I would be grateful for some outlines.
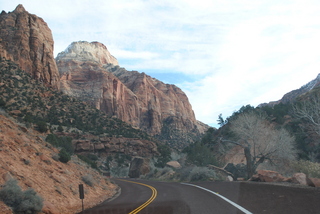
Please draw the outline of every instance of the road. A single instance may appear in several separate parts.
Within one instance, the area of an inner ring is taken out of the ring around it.
[[[245,213],[240,210],[226,201],[216,195],[202,189],[196,187],[174,182],[161,182],[127,179],[127,181],[119,180],[114,180],[121,188],[121,194],[117,197],[110,201],[107,201],[91,209],[85,211],[84,214],[126,214],[130,213],[153,214],[210,214],[214,213],[221,214],[236,214]],[[289,214],[320,213],[320,188],[312,188],[292,187],[261,183],[249,182],[197,182],[192,184],[194,184],[210,190],[223,196],[252,213],[256,214],[260,213],[265,214],[269,213],[276,214]],[[154,194],[150,188],[153,187],[157,190],[155,199],[148,205],[139,212],[132,212],[141,205],[151,199]],[[132,181],[142,183],[150,186],[150,187],[135,183],[127,182]]]

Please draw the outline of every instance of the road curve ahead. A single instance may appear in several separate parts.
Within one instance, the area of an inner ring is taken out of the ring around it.
[[[154,193],[151,187],[155,188],[157,192],[156,197],[142,209],[134,213],[149,214],[225,214],[241,214],[246,213],[223,199],[224,197],[236,204],[242,207],[247,211],[256,214],[262,213],[265,214],[269,213],[276,214],[315,213],[319,213],[320,207],[320,189],[316,188],[312,188],[290,187],[260,183],[238,182],[198,182],[192,183],[207,190],[205,190],[197,187],[174,182],[160,182],[129,179],[123,180],[113,180],[121,187],[121,194],[113,200],[105,202],[91,209],[86,210],[83,214],[127,214],[132,212],[151,199]],[[219,198],[216,194],[223,196]],[[138,183],[126,182],[131,181]],[[210,193],[211,191],[217,194]],[[138,184],[142,183],[146,185]]]

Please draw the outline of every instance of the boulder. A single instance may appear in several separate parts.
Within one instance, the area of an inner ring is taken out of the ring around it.
[[[320,179],[318,178],[309,178],[309,180],[313,183],[314,187],[320,187]]]
[[[307,185],[307,178],[306,174],[302,173],[295,173],[292,177],[292,183],[294,183],[303,185]]]
[[[167,162],[166,165],[173,168],[177,169],[181,168],[181,166],[179,162],[177,161],[169,161],[171,162]]]
[[[258,169],[257,174],[253,175],[252,178],[249,179],[252,181],[269,182],[279,182],[286,181],[287,179],[279,173],[275,171],[267,170],[259,170]]]
[[[131,178],[139,178],[141,174],[142,175],[145,175],[150,172],[150,168],[149,164],[150,160],[146,158],[138,157],[134,157],[130,164],[128,177],[129,176]]]
[[[232,176],[228,175],[226,178],[226,181],[230,181],[230,182],[234,180]]]

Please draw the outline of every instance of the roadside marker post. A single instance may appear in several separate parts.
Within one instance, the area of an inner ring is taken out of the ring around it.
[[[83,198],[84,200],[84,191],[83,184],[79,184],[79,194],[80,198],[82,201],[82,214],[84,210]]]

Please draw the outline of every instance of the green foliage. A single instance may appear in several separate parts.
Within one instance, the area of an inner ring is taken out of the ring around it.
[[[208,146],[202,143],[198,142],[191,144],[182,151],[187,154],[187,163],[192,164],[199,166],[207,166],[208,164],[217,165],[218,165],[218,161],[216,159]]]
[[[43,200],[33,189],[29,189],[25,191],[23,191],[17,183],[17,181],[13,179],[12,179],[8,181],[7,181],[4,186],[0,191],[0,198],[5,204],[13,209],[14,213],[23,213],[34,214],[38,213],[42,210],[43,204]]]
[[[63,128],[60,124],[58,127],[58,131],[61,132],[63,132]]]
[[[160,154],[160,156],[158,158],[156,163],[155,164],[156,167],[158,167],[162,168],[166,166],[167,165],[165,164],[171,160],[171,151],[169,147],[170,146],[164,145],[158,145],[158,151]]]
[[[95,135],[103,134],[109,136],[120,136],[131,138],[137,138],[151,140],[153,139],[145,132],[136,129],[119,119],[110,117],[106,114],[96,109],[95,107],[88,104],[73,97],[70,97],[52,88],[48,88],[25,72],[19,69],[17,65],[10,61],[1,59],[0,62],[0,77],[4,86],[0,87],[1,100],[0,101],[0,107],[5,104],[5,108],[7,112],[14,110],[19,110],[23,113],[17,116],[26,122],[36,124],[41,132],[46,132],[48,129],[44,122],[51,125],[57,125],[59,131],[61,131],[62,126],[72,127],[84,132],[88,132]],[[14,76],[19,76],[22,80],[17,80]],[[49,95],[47,96],[43,96],[44,93]]]
[[[280,103],[276,105],[275,105],[272,107],[267,105],[260,108],[263,111],[267,114],[270,119],[271,117],[271,119],[279,124],[283,124],[285,122],[285,118],[284,116],[289,114],[291,110],[291,106],[290,104],[286,104]]]
[[[77,155],[79,159],[80,157],[80,159],[85,162],[90,166],[95,169],[99,169],[98,168],[96,161],[97,159],[98,161],[98,157],[96,155],[90,154],[85,155],[87,156],[81,155]]]
[[[225,120],[227,120],[229,122],[236,119],[237,117],[238,116],[243,113],[246,113],[254,110],[255,109],[254,107],[250,105],[245,105],[247,106],[243,106],[237,111],[233,112],[233,114]]]
[[[0,107],[5,107],[6,103],[1,97],[0,100]]]
[[[48,129],[47,125],[45,121],[39,121],[35,124],[37,124],[38,131],[39,131],[43,133],[47,132],[48,130]]]
[[[59,153],[59,161],[63,163],[66,163],[71,160],[71,157],[69,153],[63,148],[62,148]]]
[[[308,177],[315,178],[320,178],[320,163],[316,163],[309,161],[304,160],[300,160],[295,162],[294,162],[293,166],[294,166],[295,171],[305,173]]]
[[[202,144],[209,144],[213,142],[214,134],[215,134],[215,130],[213,128],[209,128],[205,133],[202,138],[201,141]]]
[[[58,135],[52,134],[48,134],[45,140],[55,147],[58,148],[60,147],[65,149],[65,151],[71,155],[74,153],[74,148],[72,143],[72,139],[73,138],[64,136],[60,137],[56,136]]]
[[[219,127],[221,127],[227,123],[227,120],[224,120],[222,116],[222,114],[219,114],[217,122],[219,123],[217,124],[221,126]]]

